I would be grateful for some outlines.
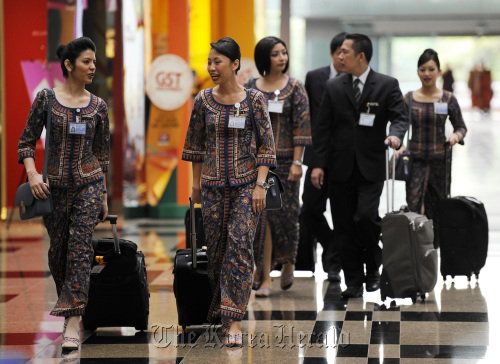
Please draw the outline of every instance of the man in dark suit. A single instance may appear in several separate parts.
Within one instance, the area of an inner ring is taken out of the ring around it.
[[[325,184],[319,189],[312,185],[311,177],[311,173],[315,166],[314,148],[308,145],[305,149],[303,163],[308,166],[304,182],[302,199],[303,203],[301,215],[301,223],[305,224],[306,231],[314,236],[321,244],[323,248],[322,259],[323,270],[328,274],[328,280],[335,282],[340,282],[340,276],[339,274],[341,269],[340,252],[333,238],[333,233],[324,215],[326,208],[326,204],[328,197],[328,192],[326,174],[325,175]],[[347,33],[343,32],[336,35],[332,40],[330,44],[330,54],[333,62],[328,66],[316,69],[307,73],[305,81],[305,87],[309,100],[311,120],[311,128],[314,129],[318,117],[320,105],[325,87],[327,81],[341,74],[339,56],[341,52],[341,47]]]
[[[366,291],[374,291],[379,288],[380,282],[381,249],[378,245],[380,233],[380,220],[378,209],[384,182],[386,166],[385,155],[385,143],[394,149],[398,149],[408,127],[408,119],[402,94],[397,79],[374,72],[369,65],[373,50],[371,40],[364,34],[348,34],[341,48],[340,58],[342,75],[327,82],[320,108],[317,126],[314,128],[313,143],[318,168],[314,168],[311,174],[312,183],[319,189],[324,183],[324,169],[328,168],[329,190],[334,228],[341,248],[341,261],[347,288],[341,295],[345,298],[362,296],[365,279],[363,263],[363,252],[366,252]],[[388,137],[386,131],[389,120],[390,124]]]

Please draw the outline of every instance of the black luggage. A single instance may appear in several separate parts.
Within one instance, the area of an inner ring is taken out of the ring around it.
[[[482,202],[473,197],[459,196],[451,198],[449,189],[446,193],[447,198],[441,200],[439,204],[439,212],[440,225],[439,229],[441,266],[440,270],[444,280],[450,275],[452,279],[457,275],[465,275],[470,282],[473,273],[478,278],[480,270],[484,267],[486,260],[488,248],[488,220],[485,208]],[[445,144],[445,159],[446,167],[445,180],[448,180],[448,174],[447,153],[449,146]]]
[[[382,230],[381,239],[383,244],[382,257],[383,268],[380,283],[381,300],[385,301],[387,297],[396,298],[405,298],[410,297],[414,304],[419,296],[424,300],[427,293],[433,290],[437,280],[437,269],[438,263],[437,252],[433,245],[434,236],[432,220],[428,220],[426,216],[411,212],[404,206],[398,211],[394,211],[394,179],[395,173],[392,174],[392,210],[389,210],[389,183],[388,162],[387,167],[387,214],[382,220]],[[388,159],[389,151],[387,150],[386,154]],[[394,168],[394,159],[391,167]]]
[[[315,272],[316,258],[316,252],[317,240],[309,229],[305,220],[306,220],[301,211],[299,218],[299,240],[296,257],[295,270],[301,270]]]
[[[88,303],[82,318],[84,329],[89,330],[94,330],[98,327],[124,327],[129,326],[134,327],[138,330],[147,330],[149,313],[149,290],[144,256],[142,252],[137,250],[137,245],[130,241],[118,238],[116,224],[118,216],[110,215],[105,219],[111,223],[113,231],[113,238],[103,238],[93,239],[94,256],[90,278],[90,283]]]
[[[204,242],[205,238],[203,226],[203,221],[202,212],[200,207],[194,207],[195,225],[196,233],[196,237],[198,242]],[[191,209],[187,209],[184,220],[185,225],[186,237],[186,248],[188,249],[192,247],[191,238],[191,230],[192,226],[191,219]]]
[[[195,325],[200,325],[208,323],[207,317],[212,298],[208,275],[208,261],[206,249],[197,249],[197,231],[194,205],[190,198],[190,214],[191,230],[190,239],[193,246],[189,249],[181,249],[176,252],[173,272],[174,276],[173,287],[176,300],[178,316],[178,323],[185,330],[186,326]],[[187,237],[186,241],[190,240]]]

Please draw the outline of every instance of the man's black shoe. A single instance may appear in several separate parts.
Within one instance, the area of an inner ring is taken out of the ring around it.
[[[352,286],[350,287],[349,287],[344,291],[342,293],[342,297],[345,298],[352,298],[361,297],[363,294],[363,286],[358,287]]]
[[[366,291],[368,292],[372,292],[377,291],[380,287],[380,274],[377,270],[377,272],[367,274],[366,281]]]
[[[330,272],[332,273],[328,273],[328,281],[333,282],[341,282],[341,278],[339,273],[337,272]]]

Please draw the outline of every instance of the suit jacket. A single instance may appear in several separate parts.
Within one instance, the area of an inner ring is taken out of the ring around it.
[[[402,94],[397,79],[370,70],[361,97],[360,105],[356,108],[352,83],[352,74],[343,74],[327,82],[316,125],[313,131],[313,142],[317,165],[323,168],[328,167],[331,180],[339,182],[346,181],[351,175],[356,162],[362,175],[368,180],[374,182],[385,180],[385,148],[384,141],[387,136],[387,125],[390,121],[389,135],[398,137],[402,141],[408,126],[408,118]],[[375,114],[373,127],[359,125],[360,114],[368,111],[367,103],[377,103],[378,106],[370,106],[370,113]]]
[[[321,102],[326,84],[330,76],[330,66],[326,66],[314,70],[307,73],[305,81],[305,88],[308,95],[309,101],[311,121],[311,133],[314,133],[313,129],[317,123]],[[315,168],[315,158],[313,146],[306,146],[304,153],[303,163],[311,168]]]

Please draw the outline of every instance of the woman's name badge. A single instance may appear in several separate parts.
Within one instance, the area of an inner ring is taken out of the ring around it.
[[[447,103],[443,102],[435,102],[434,105],[434,110],[436,114],[448,114],[448,107]]]
[[[283,111],[284,101],[280,101],[279,102],[278,97],[281,91],[277,90],[273,93],[275,94],[275,99],[273,100],[269,100],[268,103],[268,111],[274,113],[283,113]]]
[[[236,109],[236,114],[232,116],[230,116],[228,124],[228,127],[231,128],[243,129],[245,128],[245,124],[246,116],[242,115],[240,115],[239,110],[240,106],[241,106],[239,102],[238,102],[234,105]]]
[[[230,116],[228,124],[228,127],[231,128],[244,129],[245,127],[245,123],[246,117],[244,116]]]
[[[69,134],[74,135],[85,135],[86,133],[86,124],[82,123],[75,123],[71,122],[70,125],[69,130]]]
[[[373,127],[374,124],[375,114],[363,113],[360,114],[359,125]]]

